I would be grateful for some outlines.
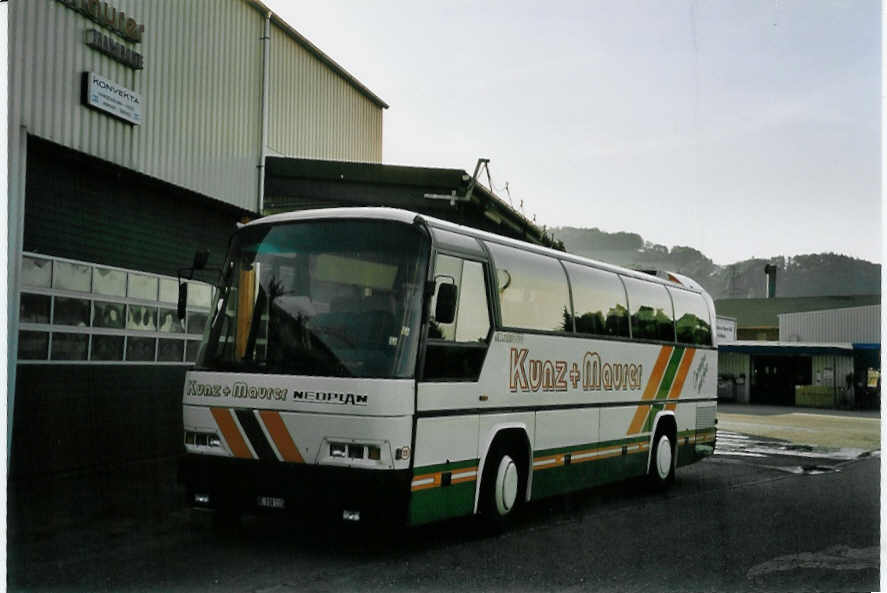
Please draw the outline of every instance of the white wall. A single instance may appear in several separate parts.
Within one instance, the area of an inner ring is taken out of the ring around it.
[[[784,314],[779,314],[779,340],[784,341],[864,343],[881,343],[881,311],[880,305],[867,306]]]

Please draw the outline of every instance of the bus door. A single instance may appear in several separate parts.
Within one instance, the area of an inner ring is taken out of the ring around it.
[[[486,356],[492,326],[488,299],[487,262],[438,252],[434,259],[435,293],[430,303],[427,336],[417,390],[417,411],[410,521],[414,524],[473,513],[478,474],[479,376]],[[456,303],[452,317],[438,318],[438,297],[444,284],[455,285]]]

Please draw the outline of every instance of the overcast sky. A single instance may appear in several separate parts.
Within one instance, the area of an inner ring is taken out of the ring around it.
[[[384,163],[466,169],[472,173],[477,157],[488,157],[494,186],[501,197],[524,202],[525,213],[547,227],[570,225],[640,233],[648,242],[696,247],[721,265],[748,258],[830,251],[881,262],[880,170],[881,12],[877,0],[589,1],[568,2],[494,1],[431,1],[265,0],[270,8],[391,105],[384,113]]]

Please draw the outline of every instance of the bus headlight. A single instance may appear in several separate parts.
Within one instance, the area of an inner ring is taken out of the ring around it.
[[[354,442],[344,443],[346,442],[329,441],[329,457],[338,460],[364,460],[376,462],[382,461],[382,445],[376,444]]]
[[[222,446],[221,439],[217,433],[210,433],[187,430],[185,432],[185,444],[195,446],[217,448]]]

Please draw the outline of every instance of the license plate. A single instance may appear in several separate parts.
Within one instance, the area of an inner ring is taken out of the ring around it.
[[[261,496],[257,498],[257,505],[261,507],[275,509],[285,509],[285,500],[282,498]]]

